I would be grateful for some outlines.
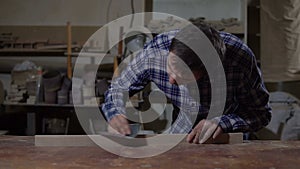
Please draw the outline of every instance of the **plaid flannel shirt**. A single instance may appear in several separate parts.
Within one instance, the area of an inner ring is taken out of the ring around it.
[[[211,88],[208,75],[197,81],[200,98],[200,103],[191,97],[187,88],[183,85],[174,85],[169,83],[169,77],[167,73],[167,59],[171,42],[178,30],[168,32],[158,35],[150,42],[144,46],[144,50],[139,53],[120,75],[120,76],[113,80],[108,90],[105,95],[105,102],[101,108],[108,121],[118,114],[125,114],[125,104],[124,99],[126,91],[130,96],[141,90],[150,82],[155,83],[160,90],[164,92],[165,96],[171,100],[174,105],[180,107],[180,112],[176,120],[171,127],[167,130],[171,133],[187,133],[191,131],[196,115],[203,115],[207,114],[210,107],[211,95]],[[223,64],[225,72],[227,87],[226,103],[224,110],[219,117],[215,117],[219,122],[219,126],[226,132],[236,132],[240,131],[245,132],[258,130],[269,123],[271,116],[271,109],[268,102],[269,95],[263,83],[260,70],[258,69],[255,57],[251,50],[238,38],[228,33],[223,32],[219,32],[226,46],[226,54]]]

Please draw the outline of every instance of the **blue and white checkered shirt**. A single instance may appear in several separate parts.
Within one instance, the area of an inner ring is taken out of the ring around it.
[[[125,104],[124,99],[126,91],[131,96],[137,92],[142,90],[149,83],[153,81],[157,86],[174,105],[180,107],[180,112],[176,120],[169,130],[172,133],[187,133],[191,131],[195,119],[195,115],[203,115],[207,114],[210,107],[211,97],[211,87],[209,77],[206,76],[197,82],[200,98],[200,103],[194,100],[189,94],[189,92],[185,85],[175,85],[169,83],[169,77],[167,71],[167,59],[171,42],[178,30],[157,35],[152,41],[145,45],[144,50],[138,54],[120,75],[120,76],[112,80],[110,87],[105,96],[105,102],[102,107],[102,109],[107,119],[110,120],[117,114],[125,114]],[[252,131],[256,131],[269,123],[271,116],[271,109],[268,103],[269,95],[263,83],[260,70],[258,69],[255,57],[251,50],[238,38],[228,33],[220,32],[220,35],[226,46],[225,60],[223,62],[227,85],[227,89],[226,102],[224,110],[218,118],[219,124],[224,132],[236,132],[240,131],[245,132]]]

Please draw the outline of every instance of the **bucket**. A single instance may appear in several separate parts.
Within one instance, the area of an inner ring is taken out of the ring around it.
[[[61,77],[62,79],[60,72],[58,71],[50,71],[46,73],[43,76],[43,78],[44,90],[48,92],[51,92],[59,90],[61,86]]]

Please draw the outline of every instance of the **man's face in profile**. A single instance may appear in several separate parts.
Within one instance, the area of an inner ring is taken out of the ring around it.
[[[169,82],[172,84],[180,85],[189,83],[194,82],[199,79],[201,78],[202,73],[199,71],[192,71],[177,55],[172,52],[170,52],[167,61],[167,72],[169,76]]]

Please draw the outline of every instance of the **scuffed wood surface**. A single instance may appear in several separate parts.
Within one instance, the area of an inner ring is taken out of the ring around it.
[[[142,169],[146,168],[151,169],[155,169],[159,168],[166,169],[174,168],[189,169],[195,168],[200,169],[216,168],[229,169],[251,168],[264,169],[279,168],[298,169],[300,164],[300,141],[287,142],[273,141],[255,141],[238,144],[207,144],[201,145],[189,144],[184,141],[171,150],[158,156],[142,159],[132,159],[120,157],[110,153],[100,148],[92,146],[88,147],[38,147],[34,146],[34,137],[0,136],[0,168],[10,169],[11,168],[19,168],[17,169],[30,168],[44,169],[51,168],[85,168],[118,169]]]

